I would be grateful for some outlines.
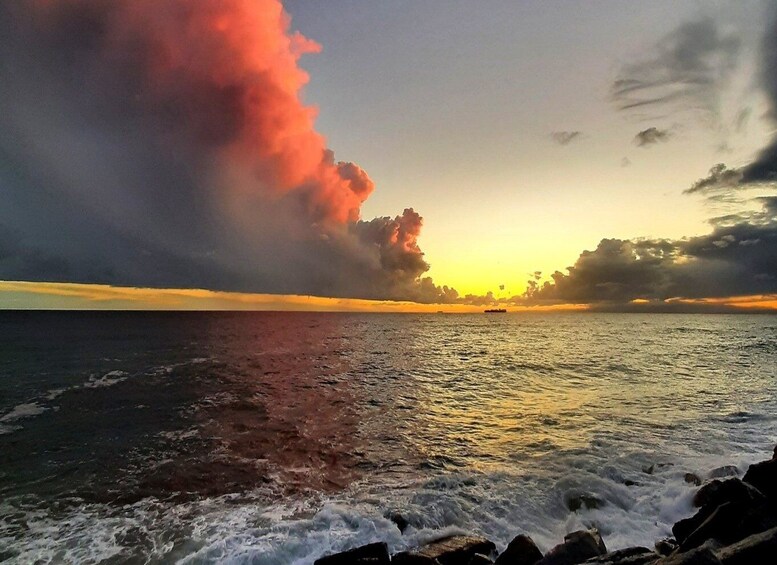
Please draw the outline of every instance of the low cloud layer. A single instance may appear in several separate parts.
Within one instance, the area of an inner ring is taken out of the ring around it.
[[[88,282],[165,287],[203,287],[212,289],[434,301],[455,292],[420,278],[429,268],[417,243],[423,220],[410,207],[398,216],[362,221],[359,208],[374,189],[373,181],[357,164],[337,160],[313,125],[317,110],[302,103],[300,93],[309,76],[297,65],[301,56],[321,50],[317,43],[289,30],[290,20],[278,0],[226,0],[219,2],[128,0],[80,0],[52,3],[19,0],[0,4],[0,64],[4,69],[0,93],[0,177],[4,201],[0,211],[0,279]]]

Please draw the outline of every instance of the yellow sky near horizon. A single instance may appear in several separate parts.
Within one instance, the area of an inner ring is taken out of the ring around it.
[[[313,296],[226,292],[201,289],[166,289],[125,287],[97,284],[15,281],[0,281],[0,310],[24,309],[81,310],[215,310],[347,312],[423,313],[479,313],[484,309],[484,305],[462,304],[424,304],[406,301],[374,300],[351,298],[337,298]],[[682,303],[692,306],[723,306],[745,311],[777,310],[777,295],[760,295],[697,299],[669,299],[666,304]],[[589,310],[591,306],[583,304],[565,304],[526,306],[502,303],[511,312],[568,312]]]

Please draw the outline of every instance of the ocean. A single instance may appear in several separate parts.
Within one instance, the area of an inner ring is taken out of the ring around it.
[[[744,472],[749,463],[769,458],[777,438],[777,315],[499,314],[392,314],[229,312],[24,312],[0,311],[0,559],[12,563],[207,563],[308,564],[321,555],[375,541],[387,541],[394,552],[448,532],[485,534],[501,549],[518,533],[529,533],[544,551],[559,542],[567,531],[597,525],[609,549],[652,543],[670,534],[673,521],[690,514],[694,486],[683,477]],[[410,523],[403,534],[391,518],[398,513]]]

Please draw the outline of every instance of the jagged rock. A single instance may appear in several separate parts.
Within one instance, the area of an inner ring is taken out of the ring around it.
[[[651,565],[723,565],[714,552],[717,547],[713,544],[706,544],[702,546],[683,553],[676,553],[653,562]]]
[[[391,561],[388,551],[386,543],[373,543],[343,552],[323,557],[315,561],[313,565],[390,565]]]
[[[767,497],[773,504],[777,503],[777,457],[767,461],[765,461],[751,465],[743,478],[746,483],[752,485]]]
[[[490,541],[481,537],[461,535],[454,535],[431,542],[416,550],[398,554],[393,557],[392,563],[399,563],[403,565],[420,565],[428,563],[439,563],[439,565],[469,565],[469,562],[475,554],[489,555],[495,552],[495,545]]]
[[[659,555],[664,556],[670,555],[674,551],[678,548],[678,542],[673,538],[665,538],[655,542],[655,550]]]
[[[714,469],[708,474],[708,478],[713,479],[727,477],[733,477],[739,475],[739,470],[736,466],[732,465],[725,465]]]
[[[538,563],[538,565],[572,565],[581,563],[590,558],[606,554],[607,550],[599,533],[595,528],[590,530],[582,530],[570,533],[564,539],[564,543],[558,545],[551,549]]]
[[[531,537],[522,534],[515,537],[508,545],[504,552],[501,553],[496,560],[496,565],[533,565],[542,559],[542,554]]]
[[[719,560],[725,565],[748,565],[773,562],[777,553],[777,527],[764,532],[750,536],[732,545],[720,549],[717,553]]]
[[[603,555],[586,560],[584,563],[588,564],[607,565],[643,565],[655,561],[659,556],[653,551],[644,547],[633,547],[607,553]]]
[[[714,480],[701,487],[694,497],[693,502],[695,507],[711,506],[716,507],[727,502],[762,502],[764,498],[763,494],[751,484],[737,478],[733,478],[724,481],[718,480]]]
[[[596,509],[605,505],[605,501],[591,494],[579,494],[568,498],[566,505],[570,511],[575,512],[582,508],[589,509]]]
[[[469,565],[493,565],[494,563],[491,558],[485,555],[479,553],[474,555],[469,561]]]
[[[702,482],[702,480],[694,473],[685,473],[684,478],[685,482],[697,486],[701,486]]]

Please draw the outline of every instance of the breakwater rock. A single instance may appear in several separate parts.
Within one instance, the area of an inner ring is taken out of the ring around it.
[[[730,466],[721,467],[708,482],[703,483],[694,476],[692,482],[700,486],[694,498],[695,514],[675,523],[672,529],[674,538],[657,540],[654,548],[634,547],[608,551],[604,540],[595,528],[568,533],[562,542],[543,554],[528,534],[522,533],[516,536],[501,554],[497,554],[495,544],[483,537],[467,535],[454,535],[435,540],[415,549],[390,555],[387,544],[375,543],[318,559],[314,565],[526,565],[574,565],[582,563],[604,565],[753,565],[774,563],[777,558],[777,447],[772,459],[751,465],[742,479],[731,477]]]

